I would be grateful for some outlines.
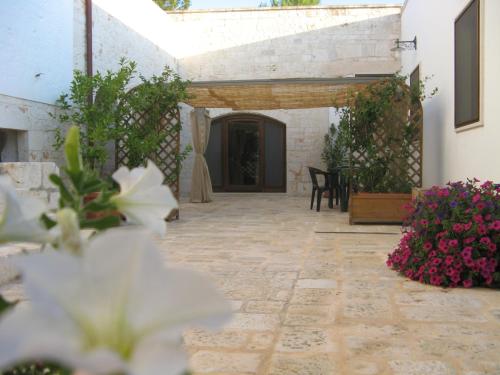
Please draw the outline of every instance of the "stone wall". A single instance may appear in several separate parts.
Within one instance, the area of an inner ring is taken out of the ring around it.
[[[209,109],[210,117],[213,118],[231,113],[246,113],[261,114],[273,118],[286,124],[287,168],[287,193],[291,195],[302,195],[310,193],[311,185],[310,178],[306,166],[324,167],[321,157],[324,135],[328,131],[330,114],[329,108],[319,108],[317,109],[289,110],[271,110],[246,112],[232,111],[229,109]],[[190,191],[193,157],[192,153],[186,162],[185,162],[181,177],[181,190],[184,196]],[[185,126],[182,139],[183,143],[190,141],[190,127]],[[183,120],[187,122],[187,117]]]
[[[366,73],[394,73],[400,66],[399,56],[390,50],[400,31],[400,6],[330,6],[278,9],[266,8],[176,12],[165,13],[150,0],[93,0],[94,71],[116,70],[121,56],[138,62],[138,71],[146,77],[160,73],[167,64],[186,78],[198,80],[260,79],[310,77],[333,77]],[[17,136],[18,161],[61,161],[60,153],[53,151],[53,130],[59,125],[47,114],[55,110],[52,102],[42,103],[0,94],[0,128],[20,130]],[[286,123],[288,134],[288,191],[293,194],[306,192],[309,181],[304,166],[311,165],[321,166],[320,154],[323,136],[329,126],[328,113],[326,109],[262,111],[262,113]],[[84,0],[73,0],[72,25],[73,38],[72,65],[75,69],[85,70],[85,23]],[[183,106],[182,116],[184,129],[181,136],[183,147],[191,143],[189,107]],[[189,192],[191,175],[192,154],[182,172],[181,189],[184,196]],[[211,110],[212,116],[230,112],[230,109]],[[59,22],[56,17],[46,22]]]
[[[22,196],[30,196],[39,198],[47,202],[52,206],[57,205],[58,193],[57,188],[50,182],[49,177],[52,174],[59,174],[59,169],[54,162],[19,162],[15,163],[0,163],[0,175],[8,175],[12,180],[18,194]]]
[[[172,52],[180,61],[180,71],[188,78],[194,80],[224,80],[314,77],[336,77],[356,74],[393,73],[400,68],[399,55],[391,50],[400,34],[400,6],[341,6],[200,10],[171,13],[177,35],[183,35],[172,47]]]
[[[56,121],[50,117],[49,113],[55,113],[57,109],[54,105],[18,98],[0,94],[0,129],[8,129],[9,135],[15,134],[15,137],[9,136],[7,147],[16,151],[9,153],[7,158],[3,158],[2,161],[42,162],[53,161],[58,162],[62,160],[61,154],[53,149],[54,139],[54,132],[58,125]]]

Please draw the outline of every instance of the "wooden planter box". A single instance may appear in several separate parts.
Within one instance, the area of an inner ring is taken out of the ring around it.
[[[349,224],[371,223],[390,224],[401,224],[407,212],[403,209],[404,205],[410,202],[412,198],[412,194],[382,193],[360,193],[351,195],[349,206]]]

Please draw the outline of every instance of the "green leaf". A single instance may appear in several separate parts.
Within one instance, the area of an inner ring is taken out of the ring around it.
[[[99,219],[93,220],[83,220],[81,223],[81,228],[84,229],[93,229],[100,230],[100,231],[114,227],[116,227],[120,225],[120,217],[115,215],[110,215]]]
[[[104,202],[94,200],[85,205],[84,210],[85,211],[93,212],[108,211],[115,209],[114,205],[108,202]]]
[[[67,165],[67,169],[73,173],[76,173],[82,171],[83,165],[81,153],[80,148],[80,130],[78,126],[74,125],[70,127],[66,136],[64,147]]]
[[[51,219],[45,214],[44,213],[41,217],[41,221],[43,222],[47,229],[50,229],[57,225],[57,222]]]
[[[61,198],[70,203],[74,201],[74,198],[66,187],[60,176],[59,176],[55,174],[51,174],[49,177],[50,181],[59,188],[59,191],[61,195]]]
[[[7,301],[0,295],[0,315],[6,312],[9,308],[13,307],[16,303],[12,303]]]

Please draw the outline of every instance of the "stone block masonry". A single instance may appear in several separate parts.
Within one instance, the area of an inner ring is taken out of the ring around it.
[[[30,196],[39,198],[47,202],[52,206],[57,205],[58,193],[58,189],[49,181],[49,176],[54,173],[59,175],[59,169],[54,162],[14,162],[10,163],[0,163],[0,175],[8,175],[12,180],[17,192],[21,196]]]

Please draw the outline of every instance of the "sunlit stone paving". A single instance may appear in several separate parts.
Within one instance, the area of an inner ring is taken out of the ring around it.
[[[386,255],[398,243],[400,230],[394,226],[349,226],[347,214],[341,214],[338,209],[329,210],[325,201],[321,212],[309,211],[307,198],[265,194],[215,194],[215,202],[208,204],[182,204],[180,220],[169,224],[167,238],[161,242],[166,263],[203,272],[213,280],[234,306],[234,319],[223,332],[213,333],[194,329],[185,333],[185,342],[195,375],[208,374],[230,375],[243,374],[292,375],[379,374],[410,375],[465,375],[500,374],[500,291],[479,288],[446,290],[409,281],[390,270],[385,265]],[[1,289],[11,297],[21,293],[18,285]]]

